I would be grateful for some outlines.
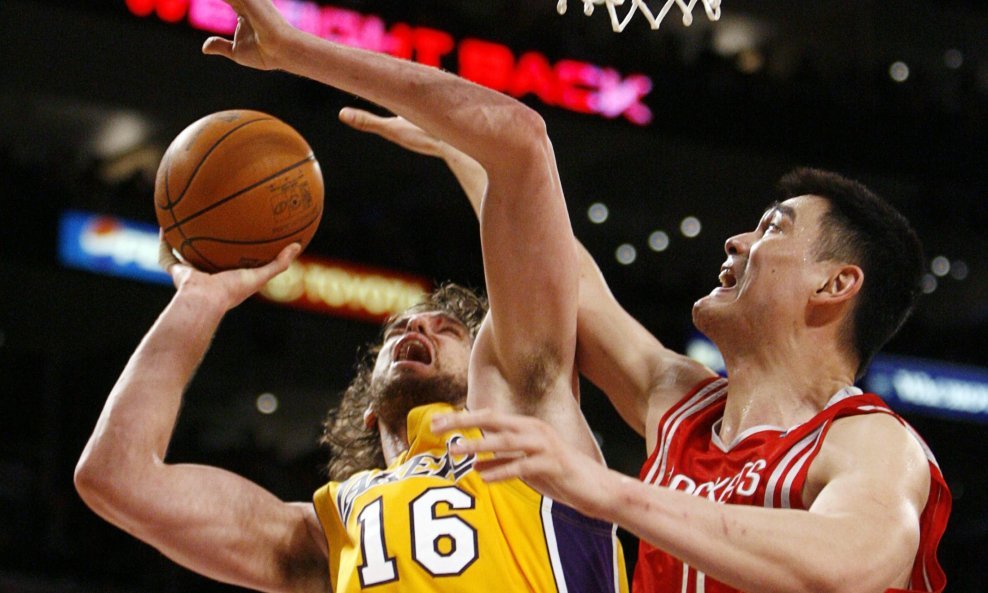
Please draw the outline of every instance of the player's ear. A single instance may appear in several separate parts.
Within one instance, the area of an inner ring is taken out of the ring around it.
[[[806,313],[806,324],[811,327],[820,327],[839,320],[843,318],[862,286],[864,274],[859,266],[851,264],[840,263],[826,268],[819,278],[814,293],[810,296]]]
[[[369,405],[365,410],[363,414],[363,420],[365,428],[369,430],[376,430],[377,428],[378,420],[376,412]]]
[[[846,302],[856,296],[861,289],[864,278],[863,270],[859,266],[847,263],[843,263],[831,268],[818,287],[813,299],[819,301],[818,304]]]

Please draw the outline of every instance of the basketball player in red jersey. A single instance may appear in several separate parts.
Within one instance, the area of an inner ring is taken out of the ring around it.
[[[779,183],[783,201],[771,204],[754,230],[727,239],[719,286],[694,304],[694,324],[718,345],[726,362],[730,384],[702,365],[663,346],[616,303],[589,255],[581,249],[578,363],[580,370],[607,394],[624,418],[645,438],[649,456],[638,481],[596,465],[573,450],[544,422],[488,410],[436,417],[434,430],[474,426],[486,431],[484,440],[458,445],[460,453],[494,452],[499,458],[484,463],[487,480],[520,477],[539,490],[586,513],[621,525],[642,539],[633,585],[635,591],[722,593],[741,591],[942,591],[946,581],[935,554],[950,511],[951,497],[933,456],[918,435],[878,397],[853,387],[877,350],[899,329],[913,307],[922,270],[921,246],[905,218],[861,184],[829,172],[805,169],[788,174]],[[399,142],[428,147],[420,138],[409,142],[407,125],[363,115],[359,126]],[[458,178],[484,175],[476,166]]]

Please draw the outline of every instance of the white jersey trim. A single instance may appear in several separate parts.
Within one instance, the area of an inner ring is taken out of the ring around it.
[[[710,383],[695,394],[667,419],[662,426],[661,439],[657,447],[661,459],[657,458],[644,480],[645,483],[654,483],[656,476],[661,479],[665,472],[668,456],[667,446],[675,432],[685,418],[712,404],[721,397],[727,385],[727,380],[722,378]]]
[[[565,575],[560,557],[553,519],[551,510],[554,501],[551,498],[543,496],[541,507],[541,512],[543,524],[543,531],[546,539],[547,549],[554,578],[556,582],[558,593],[568,593]]]
[[[853,396],[861,395],[864,393],[860,388],[850,385],[835,393],[828,401],[824,407],[825,409],[843,400]]]
[[[816,449],[819,442],[823,434],[823,428],[830,422],[826,422],[813,433],[816,437],[811,445],[808,449],[793,466],[787,475],[784,481],[780,497],[780,503],[782,508],[791,508],[790,499],[791,501],[791,487],[793,482],[798,475],[808,459]]]
[[[612,524],[611,536],[612,552],[613,592],[616,593],[621,593],[621,588],[620,583],[621,579],[620,568],[620,563],[622,559],[620,556],[621,552],[619,544],[618,546],[617,524]]]
[[[770,477],[766,486],[765,495],[763,506],[767,508],[773,508],[775,491],[777,484],[793,459],[804,451],[806,447],[811,445],[822,428],[822,426],[814,432],[808,435],[794,445],[786,454],[777,466]]]
[[[760,425],[751,427],[736,435],[729,445],[725,445],[719,434],[719,430],[722,424],[723,418],[720,418],[713,423],[711,428],[712,432],[712,441],[714,445],[724,453],[728,453],[741,442],[749,436],[758,432],[767,431],[773,431],[783,433],[787,431],[784,428],[771,425]]]

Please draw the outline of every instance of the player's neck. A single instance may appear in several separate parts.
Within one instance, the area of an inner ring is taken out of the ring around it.
[[[774,348],[770,351],[754,349],[732,355],[725,354],[729,381],[729,392],[720,434],[723,442],[731,442],[736,435],[756,426],[773,426],[787,429],[805,422],[821,410],[835,393],[853,383],[854,370],[845,357],[821,344]]]
[[[389,426],[383,422],[379,422],[379,429],[382,446],[383,455],[386,462],[389,465],[409,447],[407,435],[407,428],[404,424],[399,427],[393,427]]]

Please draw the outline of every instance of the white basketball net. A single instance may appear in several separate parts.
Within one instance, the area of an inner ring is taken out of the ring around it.
[[[596,5],[606,5],[614,32],[622,32],[636,12],[641,12],[644,16],[653,30],[659,29],[662,21],[673,5],[678,5],[682,12],[684,26],[690,26],[693,21],[693,9],[698,2],[702,2],[707,15],[710,20],[719,20],[721,12],[721,0],[665,0],[661,10],[654,14],[644,0],[581,0],[584,6],[584,14],[588,16],[592,15]],[[567,0],[558,0],[557,7],[558,14],[565,14],[567,7]],[[618,16],[616,7],[624,6],[626,1],[630,2],[630,7],[623,17]]]

